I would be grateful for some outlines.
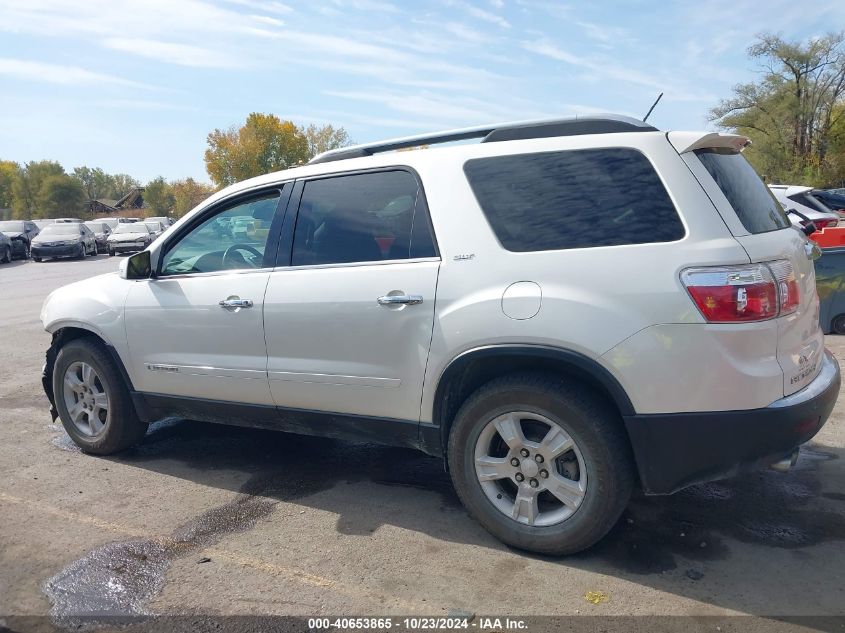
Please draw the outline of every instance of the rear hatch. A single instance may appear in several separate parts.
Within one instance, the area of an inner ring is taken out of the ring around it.
[[[747,142],[742,136],[711,134],[693,136],[688,133],[672,132],[668,136],[712,201],[731,232],[747,253],[751,262],[767,264],[787,301],[781,300],[781,315],[777,317],[777,357],[784,374],[784,395],[789,395],[801,389],[813,380],[820,370],[824,351],[823,335],[819,325],[819,302],[816,290],[813,259],[819,252],[800,230],[792,226],[783,209],[741,153]],[[793,301],[798,305],[787,305]]]

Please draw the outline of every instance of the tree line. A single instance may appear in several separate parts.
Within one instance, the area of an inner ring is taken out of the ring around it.
[[[331,125],[302,127],[271,114],[251,113],[243,125],[222,130],[216,129],[208,135],[205,156],[206,169],[213,185],[190,178],[168,181],[162,175],[144,184],[127,174],[108,174],[102,168],[77,167],[68,172],[60,163],[50,160],[31,161],[23,164],[7,160],[0,160],[0,209],[11,209],[10,217],[18,219],[66,217],[89,217],[89,202],[95,200],[117,200],[137,187],[144,187],[143,197],[147,215],[180,217],[217,190],[238,181],[305,163],[318,153],[350,144],[350,139],[345,129]]]

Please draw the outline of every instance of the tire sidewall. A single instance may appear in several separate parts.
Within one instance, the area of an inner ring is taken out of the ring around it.
[[[455,482],[463,501],[473,515],[485,517],[482,522],[489,531],[502,541],[520,548],[559,553],[581,550],[595,542],[596,518],[618,514],[605,489],[614,479],[611,466],[612,455],[599,435],[593,431],[589,420],[578,405],[539,390],[524,388],[515,388],[487,394],[460,411],[449,445],[449,462],[453,476],[459,474],[463,482]],[[475,473],[474,456],[477,439],[487,423],[500,415],[512,411],[523,411],[537,413],[557,423],[569,434],[580,450],[587,472],[587,491],[582,503],[570,517],[558,524],[540,527],[528,526],[506,516],[492,504],[486,496]],[[601,527],[601,537],[613,525]]]
[[[833,333],[841,335],[845,333],[845,314],[840,314],[835,317],[831,325],[831,329]]]
[[[54,364],[52,381],[55,406],[66,431],[77,444],[84,450],[96,451],[107,444],[115,426],[122,395],[123,385],[117,381],[121,380],[113,373],[109,367],[105,367],[91,350],[90,345],[83,341],[72,341],[61,348]],[[66,370],[72,363],[80,361],[92,365],[107,395],[109,402],[109,410],[104,432],[95,438],[88,437],[79,431],[70,418],[64,399],[64,387],[63,383]]]

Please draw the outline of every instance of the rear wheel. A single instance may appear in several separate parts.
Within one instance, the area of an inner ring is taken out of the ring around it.
[[[33,257],[33,260],[38,263],[42,262],[42,258],[38,257]]]
[[[832,323],[832,331],[837,334],[845,334],[845,314],[842,314],[835,317]]]
[[[497,379],[481,388],[464,403],[456,417],[450,434],[448,456],[451,475],[457,492],[468,511],[492,534],[509,545],[544,554],[569,554],[588,548],[604,536],[618,520],[630,497],[635,475],[629,446],[621,428],[621,420],[614,409],[580,385],[569,384],[558,378],[540,375],[522,374]]]
[[[76,339],[63,346],[57,355],[53,370],[52,382],[55,404],[65,430],[76,444],[85,452],[106,455],[125,449],[141,440],[146,431],[147,426],[139,420],[132,405],[129,393],[114,362],[100,346],[86,339]]]

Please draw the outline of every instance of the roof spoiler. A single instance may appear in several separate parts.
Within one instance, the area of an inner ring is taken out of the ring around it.
[[[741,135],[725,134],[714,132],[709,133],[695,132],[674,131],[668,133],[667,137],[670,142],[680,154],[689,152],[700,149],[715,148],[721,148],[728,149],[740,152],[751,143],[750,139]]]

